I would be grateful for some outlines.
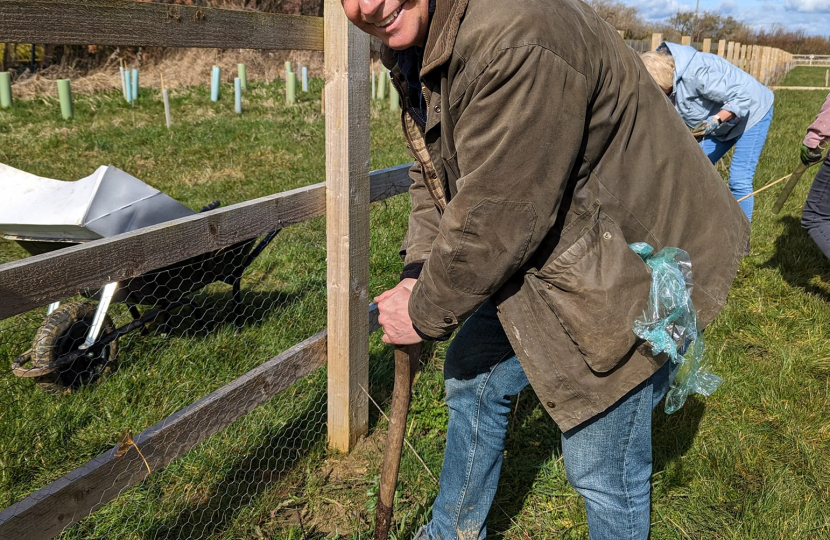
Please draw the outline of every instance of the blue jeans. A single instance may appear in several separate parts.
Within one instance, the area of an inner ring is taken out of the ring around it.
[[[446,402],[449,408],[447,442],[441,475],[439,493],[433,505],[432,518],[419,537],[431,540],[482,539],[486,537],[486,518],[493,501],[501,469],[510,408],[510,398],[528,385],[528,381],[500,323],[494,305],[488,301],[465,323],[448,349],[445,364]],[[591,540],[631,540],[648,538],[650,521],[651,425],[652,411],[668,389],[668,364],[602,414],[562,435],[562,449],[568,480],[585,499]]]
[[[773,116],[773,108],[772,106],[763,119],[739,136],[731,140],[723,141],[710,137],[706,137],[699,143],[713,165],[734,146],[735,150],[730,167],[729,180],[729,187],[737,200],[753,192],[753,180],[758,161],[766,141],[767,135]],[[754,197],[750,197],[739,203],[747,217],[751,222],[754,204]]]
[[[803,208],[801,224],[826,257],[830,258],[830,153],[828,155],[813,181]]]

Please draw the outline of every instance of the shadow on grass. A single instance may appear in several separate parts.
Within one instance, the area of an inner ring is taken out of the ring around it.
[[[783,216],[780,221],[783,226],[783,232],[776,238],[774,255],[765,263],[764,267],[778,269],[782,277],[789,285],[802,289],[806,292],[818,295],[830,301],[830,291],[826,288],[819,287],[814,284],[814,280],[817,276],[825,283],[830,282],[830,270],[827,260],[800,224],[800,219],[794,216]]]
[[[210,491],[210,497],[183,509],[170,518],[147,528],[145,537],[160,540],[176,540],[188,538],[210,538],[222,531],[226,531],[240,512],[257,503],[256,499],[277,482],[283,481],[287,484],[285,498],[289,498],[289,493],[303,483],[302,472],[296,470],[322,443],[324,437],[318,405],[313,404],[303,410],[289,423],[263,441],[244,452],[244,456],[229,464],[225,473]],[[249,529],[253,530],[255,523],[252,518]],[[307,437],[298,437],[298,434],[307,434]]]

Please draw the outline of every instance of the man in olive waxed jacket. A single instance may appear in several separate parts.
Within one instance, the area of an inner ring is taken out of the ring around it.
[[[410,190],[412,210],[403,251],[405,263],[401,284],[377,297],[386,343],[407,344],[426,339],[445,339],[463,322],[446,355],[445,376],[450,419],[439,494],[433,506],[432,520],[418,536],[431,539],[482,538],[500,472],[510,399],[529,382],[562,432],[562,448],[568,479],[585,498],[591,539],[647,538],[649,525],[649,478],[651,470],[651,411],[668,386],[669,369],[664,355],[655,356],[632,332],[633,320],[644,311],[651,273],[627,244],[644,241],[656,248],[675,245],[690,253],[694,280],[693,299],[703,328],[723,306],[748,239],[749,224],[728,189],[634,53],[588,6],[576,0],[341,0],[347,16],[356,26],[384,41],[384,60],[402,97],[402,118],[409,148],[415,159]]]

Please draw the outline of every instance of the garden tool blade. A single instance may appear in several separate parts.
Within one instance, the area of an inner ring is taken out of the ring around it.
[[[410,402],[412,385],[417,368],[421,349],[421,344],[395,347],[395,375],[386,446],[384,453],[376,511],[374,540],[387,540],[392,518],[393,502],[400,464],[401,454],[406,427],[406,423]]]
[[[772,212],[774,214],[778,214],[803,174],[808,168],[808,166],[800,162],[796,168],[790,176],[790,178],[779,195],[773,207]]]

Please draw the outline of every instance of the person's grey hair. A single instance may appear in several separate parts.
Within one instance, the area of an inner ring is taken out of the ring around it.
[[[646,68],[654,80],[661,88],[668,89],[673,88],[674,82],[674,77],[675,63],[672,55],[665,51],[662,50],[658,51],[649,51],[641,54],[641,58]]]

